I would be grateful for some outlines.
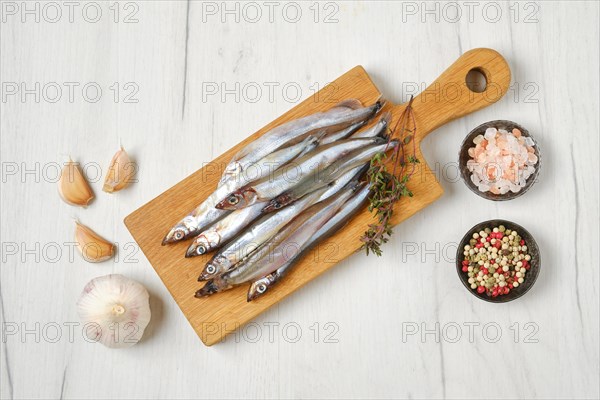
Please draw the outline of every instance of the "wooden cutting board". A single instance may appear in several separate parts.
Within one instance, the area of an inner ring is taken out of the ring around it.
[[[227,335],[355,252],[360,246],[359,238],[373,218],[366,209],[360,213],[343,229],[308,253],[287,276],[264,296],[250,303],[246,301],[247,285],[201,299],[195,298],[193,293],[204,284],[197,281],[197,277],[212,254],[191,258],[183,258],[190,241],[181,242],[174,245],[161,246],[161,240],[170,228],[214,190],[224,167],[240,148],[279,124],[319,111],[324,111],[345,98],[357,98],[366,106],[379,99],[380,93],[362,66],[357,66],[305,101],[256,132],[200,170],[194,173],[125,218],[125,224],[202,341],[209,346],[220,341]],[[441,125],[487,106],[499,100],[508,90],[511,77],[510,69],[504,58],[494,50],[481,48],[469,51],[463,55],[420,95],[414,99],[413,106],[417,129],[415,139],[418,145],[422,139]],[[409,186],[415,197],[402,199],[394,214],[393,224],[397,224],[424,208],[442,195],[443,190],[423,158],[417,145],[417,155],[420,170],[412,177]],[[483,73],[487,82],[487,88],[481,93],[472,92],[466,85],[466,74],[474,69]],[[393,114],[392,127],[406,106],[388,103],[385,108]],[[453,154],[458,152],[458,142],[456,149],[449,149]]]

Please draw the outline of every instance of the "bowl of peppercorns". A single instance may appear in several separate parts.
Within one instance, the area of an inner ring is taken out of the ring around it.
[[[520,225],[506,220],[489,220],[478,224],[471,228],[464,236],[458,246],[456,260],[457,272],[462,283],[475,296],[483,300],[496,303],[501,303],[514,300],[522,296],[529,291],[534,284],[539,274],[540,266],[540,256],[539,249],[532,235]]]

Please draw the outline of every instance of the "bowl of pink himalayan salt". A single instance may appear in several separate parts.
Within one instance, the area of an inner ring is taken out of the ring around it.
[[[537,143],[525,128],[514,122],[503,120],[496,120],[482,124],[471,131],[463,141],[459,156],[459,166],[462,178],[469,189],[478,195],[488,200],[501,201],[510,200],[520,196],[527,192],[536,181],[540,167],[540,151]]]

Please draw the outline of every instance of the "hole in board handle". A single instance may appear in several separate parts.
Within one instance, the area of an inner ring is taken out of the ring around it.
[[[465,79],[468,89],[476,93],[481,93],[485,91],[487,87],[487,81],[486,77],[484,73],[481,69],[477,68],[472,68],[467,74]]]

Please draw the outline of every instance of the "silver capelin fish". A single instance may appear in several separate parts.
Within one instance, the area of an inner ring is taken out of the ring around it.
[[[251,254],[264,243],[268,241],[284,226],[297,215],[305,209],[318,201],[327,188],[322,188],[304,197],[294,204],[289,207],[284,208],[277,212],[266,215],[260,218],[249,226],[233,240],[221,249],[208,261],[198,279],[200,281],[211,279],[235,267],[237,263]]]
[[[209,228],[205,230],[197,236],[187,250],[186,257],[192,257],[202,255],[218,248],[235,237],[235,235],[257,218],[263,213],[263,209],[266,203],[262,202],[239,210],[235,210]]]
[[[341,140],[346,139],[357,133],[357,131],[365,125],[369,121],[367,120],[361,121],[350,126],[342,130],[325,135],[320,141],[319,144],[321,146]]]
[[[268,177],[250,183],[232,192],[216,205],[217,208],[233,210],[243,208],[258,202],[270,200],[289,190],[310,177],[317,175],[327,167],[355,150],[372,145],[385,143],[387,141],[380,137],[349,139],[339,141],[320,147],[309,153],[287,164]],[[278,209],[277,204],[273,202],[273,207],[270,211]]]
[[[234,211],[197,236],[189,247],[186,253],[186,257],[192,257],[205,254],[220,247],[232,239],[244,228],[261,215],[266,202],[260,202],[239,210]],[[323,201],[336,193],[352,180],[358,181],[361,176],[368,170],[369,162],[364,165],[356,167],[346,173],[329,186],[319,199],[319,201]]]
[[[364,130],[361,130],[351,135],[350,138],[363,138],[379,136],[387,136],[389,131],[391,122],[392,116],[390,112],[385,112],[376,124],[369,128]]]
[[[328,133],[341,130],[353,124],[369,119],[383,107],[385,101],[379,100],[373,105],[364,108],[357,99],[347,99],[325,112],[320,112],[285,123],[270,130],[257,139],[247,145],[240,151],[234,157],[226,167],[221,179],[221,184],[243,173],[248,167],[289,142],[295,140],[313,132],[323,132]]]
[[[278,282],[288,273],[289,273],[303,256],[316,245],[325,239],[342,229],[348,222],[355,215],[363,208],[367,202],[370,192],[371,185],[365,185],[364,187],[343,204],[339,211],[320,228],[305,244],[299,251],[289,258],[287,262],[275,271],[253,282],[250,287],[247,294],[247,301],[251,301],[263,295]]]
[[[296,157],[306,149],[311,150],[315,148],[318,144],[319,137],[310,135],[301,142],[279,150],[268,155],[261,160],[243,174],[239,175],[236,180],[230,180],[220,186],[189,214],[177,223],[167,234],[163,239],[162,244],[172,243],[184,240],[197,235],[217,221],[226,216],[229,212],[215,208],[216,204],[228,194],[232,191],[255,179],[260,179],[271,174],[278,168],[285,164]]]
[[[196,297],[202,297],[223,291],[266,275],[282,267],[290,256],[290,249],[296,249],[303,246],[339,209],[352,195],[355,191],[360,189],[361,185],[355,183],[345,187],[335,195],[310,207],[298,215],[275,235],[272,241],[263,245],[255,252],[244,260],[234,269],[207,282],[204,287],[196,292]]]
[[[319,171],[314,171],[305,177],[290,188],[271,199],[263,211],[268,212],[278,209],[292,203],[306,194],[313,191],[334,181],[349,171],[363,165],[372,159],[376,154],[390,150],[398,144],[397,140],[380,144],[374,144],[354,151],[342,158],[331,164],[324,169]]]

